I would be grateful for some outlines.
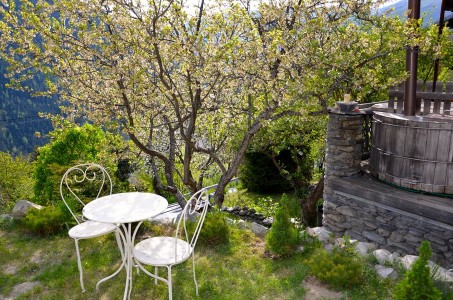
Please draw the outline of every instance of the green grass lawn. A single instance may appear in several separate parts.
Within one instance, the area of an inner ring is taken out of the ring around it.
[[[95,285],[98,280],[114,272],[120,262],[120,255],[113,235],[95,239],[80,241],[82,260],[85,272],[86,293],[81,293],[74,241],[65,234],[43,237],[30,235],[16,226],[2,226],[0,230],[0,299],[9,295],[18,283],[38,281],[39,285],[16,299],[122,299],[125,283],[125,270],[121,271],[117,276],[101,285],[99,293],[95,289]],[[265,253],[263,240],[255,236],[252,232],[230,225],[229,243],[213,246],[201,244],[196,247],[196,267],[199,286],[199,299],[304,299],[305,292],[303,282],[311,273],[306,263],[315,250],[309,250],[285,259],[274,259]],[[131,299],[168,299],[167,286],[161,282],[154,286],[154,280],[142,272],[138,274],[134,271],[134,285]],[[189,261],[173,268],[173,299],[196,299],[192,275],[191,262]],[[346,299],[365,299],[363,295],[371,295],[371,299],[389,298],[390,282],[376,279],[375,275],[370,275],[371,280],[367,283],[342,292]],[[159,234],[164,229],[149,225],[143,235]]]

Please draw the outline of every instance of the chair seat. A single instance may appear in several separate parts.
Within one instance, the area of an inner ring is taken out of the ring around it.
[[[153,237],[142,241],[135,245],[133,252],[133,256],[140,262],[149,265],[158,266],[173,265],[184,261],[188,259],[192,253],[192,247],[185,241],[171,237]],[[176,256],[175,255],[175,246],[177,247]]]
[[[97,237],[114,231],[117,229],[117,225],[113,224],[96,222],[94,221],[86,221],[75,226],[70,229],[68,233],[71,238],[76,238],[80,239]]]

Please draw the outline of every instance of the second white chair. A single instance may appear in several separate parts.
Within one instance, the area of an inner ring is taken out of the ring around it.
[[[155,283],[158,279],[168,284],[169,299],[172,300],[172,267],[185,261],[192,255],[194,281],[196,289],[196,293],[198,296],[198,287],[195,270],[195,264],[194,249],[201,231],[208,208],[209,204],[208,189],[202,189],[193,195],[188,201],[177,221],[175,236],[164,236],[148,238],[136,244],[133,250],[133,255],[137,263],[138,267],[151,277],[155,278]],[[157,267],[167,267],[168,275],[166,279],[157,275]],[[185,223],[189,220],[195,222],[195,229],[189,233]],[[153,266],[155,267],[155,274],[150,273],[142,264]]]

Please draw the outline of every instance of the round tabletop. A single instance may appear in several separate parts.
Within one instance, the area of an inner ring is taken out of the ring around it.
[[[126,193],[119,193],[101,197],[90,202],[83,209],[83,215],[88,219],[94,221],[106,223],[128,223],[141,221],[155,216],[163,212],[167,208],[168,204],[166,199],[156,194],[139,192],[130,192]]]

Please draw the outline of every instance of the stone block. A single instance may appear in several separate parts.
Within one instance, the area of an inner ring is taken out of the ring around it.
[[[368,240],[381,245],[385,245],[386,243],[386,239],[377,233],[373,231],[362,231],[362,236]]]
[[[392,232],[389,238],[389,240],[391,240],[397,243],[399,243],[405,240],[404,235],[403,235],[400,233],[396,231]]]
[[[429,240],[431,242],[433,242],[442,245],[447,245],[448,241],[445,238],[438,235],[428,233],[424,235],[424,239]]]
[[[443,253],[448,251],[448,246],[446,245],[442,245],[432,242],[431,244],[431,248],[433,252],[436,252]]]
[[[333,225],[338,228],[340,228],[343,232],[346,229],[350,229],[352,228],[352,224],[351,224],[347,222],[342,223],[338,222],[334,222]]]
[[[386,238],[388,238],[391,234],[391,232],[383,228],[378,228],[377,231],[378,234]]]
[[[328,217],[329,218],[335,222],[336,223],[343,223],[347,220],[346,219],[343,215],[337,214],[329,214]]]
[[[398,253],[403,254],[412,254],[417,253],[417,247],[414,247],[407,243],[401,242],[395,242],[389,239],[387,241],[387,245],[392,246],[396,249],[397,249]]]
[[[421,229],[413,227],[414,228],[409,228],[408,233],[415,236],[422,237],[425,235],[426,231],[426,230]]]
[[[323,223],[324,227],[326,227],[326,229],[330,231],[336,235],[344,235],[342,234],[346,231],[344,230],[346,229],[337,227],[336,226],[330,223]]]
[[[351,217],[356,217],[357,214],[355,210],[349,206],[344,205],[346,206],[341,206],[337,207],[336,211],[341,214]]]
[[[422,237],[413,235],[409,233],[405,235],[405,240],[411,242],[416,243],[420,243],[423,239]]]
[[[376,220],[381,223],[386,224],[391,220],[392,220],[392,217],[388,216],[385,217],[381,215],[380,215],[376,217]],[[388,211],[386,211],[387,216],[388,215]]]

